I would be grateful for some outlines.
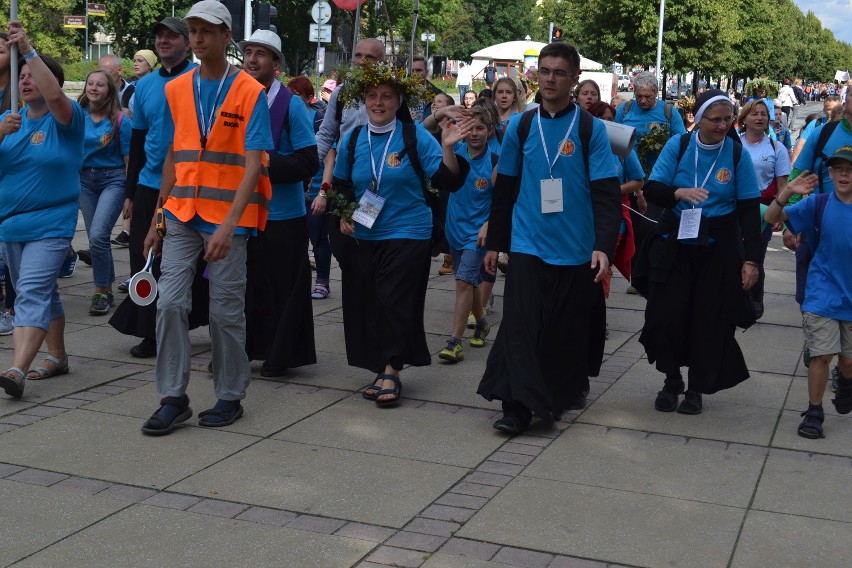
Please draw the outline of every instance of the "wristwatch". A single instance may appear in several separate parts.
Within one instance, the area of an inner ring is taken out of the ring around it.
[[[320,187],[319,196],[324,197],[322,198],[327,198],[327,190],[331,189],[331,185],[327,182],[323,182]]]

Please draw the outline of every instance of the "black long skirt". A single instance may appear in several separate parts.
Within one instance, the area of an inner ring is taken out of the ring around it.
[[[741,350],[735,338],[735,331],[743,309],[750,307],[749,294],[741,289],[741,261],[736,254],[727,254],[719,244],[710,246],[678,245],[677,256],[665,282],[649,282],[645,321],[639,341],[644,347],[650,363],[656,363],[657,370],[667,374],[677,374],[682,366],[688,367],[688,388],[699,393],[710,394],[735,386],[750,376]]]
[[[160,192],[155,189],[139,185],[134,196],[129,241],[131,276],[143,269],[147,260],[143,255],[144,241],[150,228],[152,219],[157,208]],[[156,323],[157,301],[145,306],[137,306],[128,295],[116,309],[109,321],[110,325],[123,334],[152,340],[156,339],[155,327]],[[209,325],[209,284],[207,279],[202,277],[207,263],[200,257],[192,284],[192,304],[189,316],[189,329]],[[152,272],[155,278],[160,279],[160,260],[157,256],[153,261]]]
[[[505,280],[503,319],[487,361],[486,369],[477,391],[483,398],[522,404],[538,416],[547,419],[560,415],[588,386],[590,318],[597,294],[594,273],[587,264],[576,266],[558,266],[547,264],[536,256],[511,252],[511,267]]]
[[[397,239],[376,241],[358,240],[348,237],[351,242],[347,243],[342,270],[344,329],[348,364],[380,374],[387,364],[400,371],[405,365],[426,366],[432,362],[426,342],[424,324],[424,305],[430,265],[430,240]]]
[[[250,238],[248,244],[246,307],[247,331],[246,352],[251,360],[264,360],[264,371],[282,372],[288,369],[316,363],[316,356],[311,295],[311,276],[307,246],[308,240],[307,220],[305,216],[288,220],[268,221],[265,230],[256,237]]]

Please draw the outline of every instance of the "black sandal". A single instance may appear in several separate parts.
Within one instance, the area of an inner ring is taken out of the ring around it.
[[[805,416],[798,429],[798,435],[810,439],[819,439],[824,437],[822,424],[824,420],[824,414],[822,410],[809,410],[801,413],[801,416]]]
[[[380,373],[376,377],[371,385],[367,387],[365,391],[361,394],[363,398],[368,400],[375,401],[378,395],[378,392],[382,390],[382,383],[384,379],[385,375]]]
[[[181,397],[165,397],[160,402],[161,406],[143,425],[141,429],[143,433],[148,435],[159,436],[168,434],[174,431],[177,426],[190,418],[193,414],[191,408],[188,406],[189,400],[185,395]],[[167,406],[176,406],[179,412],[169,422],[160,414]]]
[[[401,382],[398,377],[386,374],[381,376],[383,380],[392,380],[395,384],[393,389],[382,389],[377,392],[375,402],[377,406],[385,408],[388,407],[395,407],[400,403],[401,395]],[[392,398],[380,400],[379,397],[384,395],[391,395],[394,397]]]

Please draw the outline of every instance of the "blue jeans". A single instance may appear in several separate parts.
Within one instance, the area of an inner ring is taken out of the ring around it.
[[[83,168],[80,175],[81,187],[79,202],[89,239],[89,248],[92,260],[94,283],[96,288],[110,288],[115,279],[115,272],[110,242],[111,231],[122,208],[125,196],[125,168],[108,169],[102,168]]]
[[[319,215],[311,215],[309,207],[307,218],[309,238],[312,246],[316,265],[316,278],[317,282],[328,284],[330,277],[331,249],[329,239],[329,224],[331,216],[327,214]]]
[[[15,310],[15,326],[36,327],[47,330],[51,321],[65,315],[58,290],[57,278],[71,243],[71,238],[47,238],[38,241],[20,242],[0,242],[0,249],[8,271],[7,277],[11,277],[17,294],[14,306]]]

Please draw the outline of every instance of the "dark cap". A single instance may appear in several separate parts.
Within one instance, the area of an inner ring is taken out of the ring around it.
[[[848,162],[852,162],[852,146],[848,145],[839,147],[828,160],[828,165],[830,166],[834,165],[837,161],[843,160]]]
[[[172,16],[164,18],[161,22],[154,25],[153,30],[153,35],[155,35],[164,27],[175,33],[182,35],[188,39],[188,35],[189,33],[187,23],[181,19]]]

